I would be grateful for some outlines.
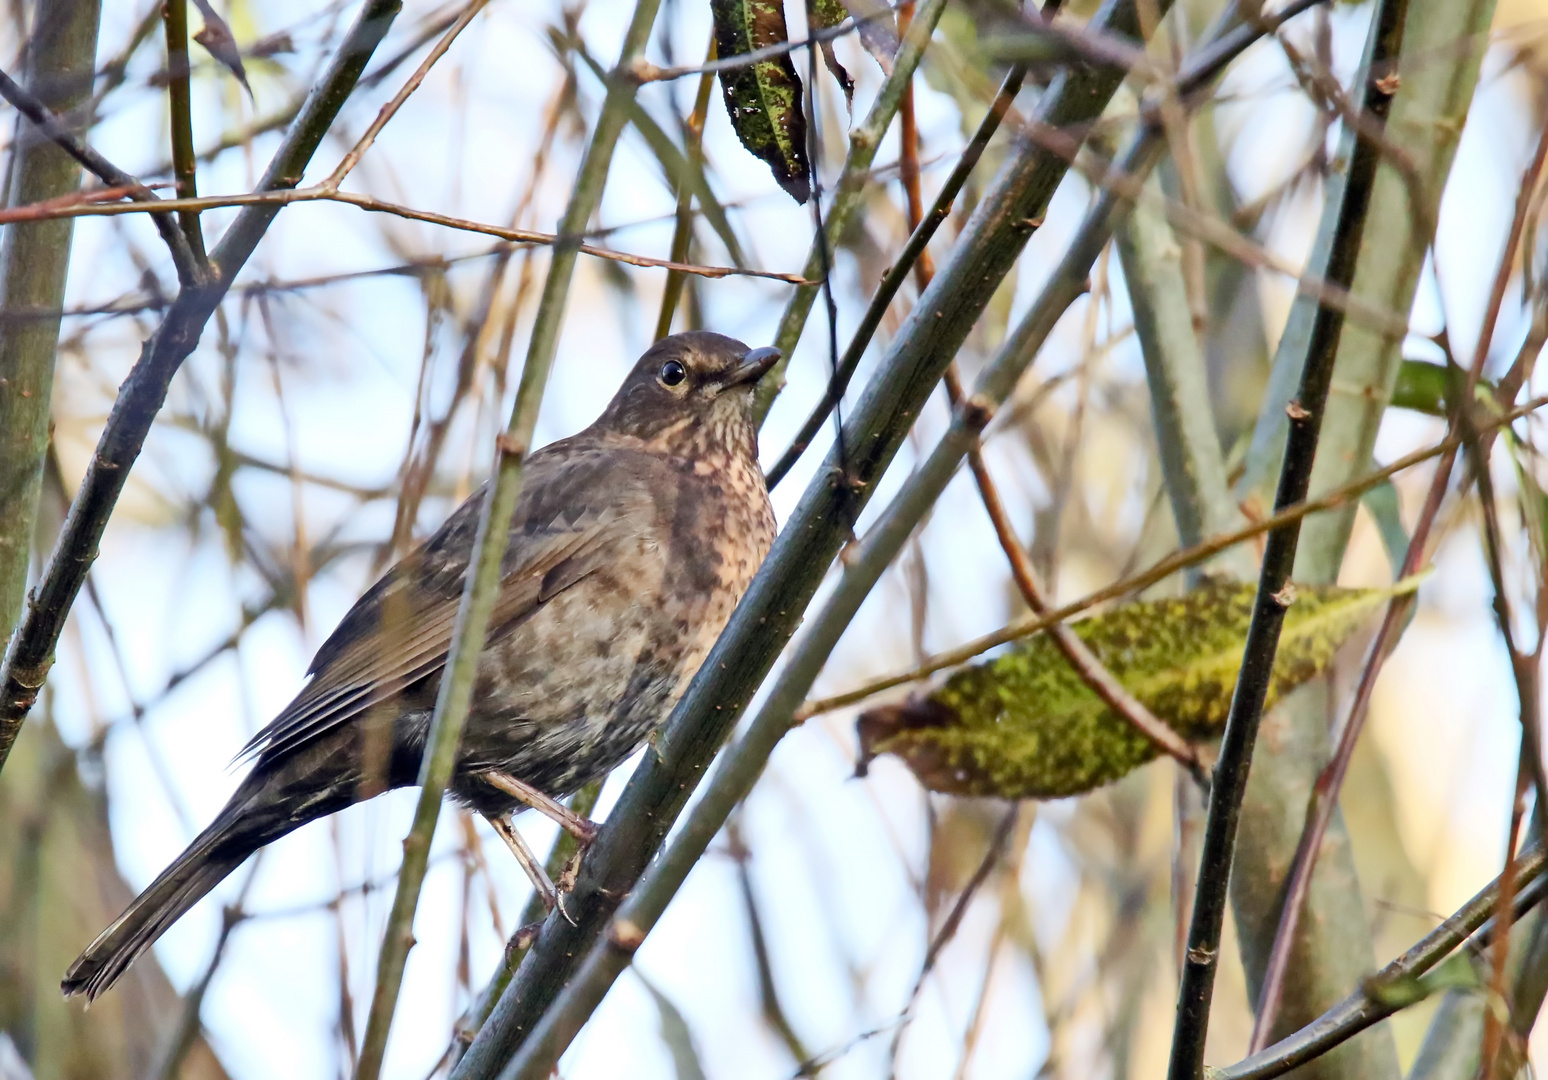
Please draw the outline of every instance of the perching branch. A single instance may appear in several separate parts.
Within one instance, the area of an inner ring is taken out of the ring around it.
[[[937,278],[921,298],[851,418],[844,438],[848,461],[831,461],[796,509],[735,614],[611,813],[582,869],[573,896],[578,926],[551,915],[524,965],[454,1076],[461,1080],[492,1077],[519,1047],[525,1056],[512,1067],[550,1058],[579,1024],[575,1013],[523,1049],[524,1041],[608,924],[614,905],[637,881],[738,715],[793,632],[878,477],[892,459],[917,411],[1021,250],[1067,167],[1061,158],[1022,141],[1011,154]],[[1118,75],[1107,71],[1072,70],[1059,75],[1039,104],[1041,120],[1055,126],[1082,126],[1098,115],[1117,85]],[[893,70],[907,78],[933,22],[928,3],[913,24]],[[1103,28],[1132,35],[1137,25],[1133,6],[1125,0],[1110,0],[1095,18]],[[632,952],[640,937],[616,922],[604,948]],[[668,897],[687,868],[678,862],[663,880]],[[708,832],[713,836],[731,805],[725,804]],[[691,866],[703,849],[681,848]],[[582,1000],[579,1015],[589,1014],[589,1001]],[[577,975],[566,994],[580,991]],[[601,998],[594,983],[586,996]]]

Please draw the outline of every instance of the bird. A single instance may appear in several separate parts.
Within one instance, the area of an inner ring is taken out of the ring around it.
[[[642,355],[593,425],[529,455],[502,565],[502,577],[448,794],[490,820],[552,908],[559,896],[510,823],[513,813],[532,806],[588,842],[596,828],[557,801],[622,763],[664,720],[709,652],[773,542],[775,521],[757,456],[753,390],[782,354],[698,330],[663,338]],[[76,959],[61,980],[64,995],[99,996],[178,919],[255,851],[305,824],[386,791],[416,782],[488,484],[467,499],[431,537],[386,572],[352,607],[315,654],[302,690],[242,751],[254,764],[213,822]]]

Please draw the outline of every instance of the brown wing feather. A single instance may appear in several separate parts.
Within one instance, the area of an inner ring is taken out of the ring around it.
[[[317,672],[300,694],[250,743],[244,754],[279,755],[317,738],[445,666],[460,598],[437,599],[430,608],[417,610],[408,634],[396,633],[389,627],[348,643],[328,666]],[[579,532],[550,536],[532,555],[532,559],[505,577],[490,623],[490,640],[509,632],[542,603],[563,590],[550,587],[556,571],[575,563],[585,570],[562,575],[563,587],[571,587],[593,569],[598,561],[587,556],[607,546],[616,531],[603,522]]]
[[[484,493],[481,489],[466,501],[423,546],[399,563],[359,599],[320,649],[311,666],[312,679],[279,715],[252,739],[241,755],[270,758],[315,740],[445,666]],[[619,542],[636,533],[654,510],[660,464],[643,456],[594,455],[580,438],[568,441],[561,476],[559,444],[530,458],[527,482],[513,521],[501,589],[491,619],[488,641],[508,633],[545,603],[611,560]],[[584,495],[602,482],[612,490],[598,510]],[[408,625],[393,623],[399,611]]]

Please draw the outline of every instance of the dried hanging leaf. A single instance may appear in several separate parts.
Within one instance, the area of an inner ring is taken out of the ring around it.
[[[779,185],[799,203],[804,204],[810,195],[810,169],[805,146],[806,125],[802,107],[802,86],[788,52],[753,64],[721,71],[720,76],[727,111],[740,140],[749,151],[769,165]],[[788,42],[782,0],[710,0],[719,58],[726,59]]]
[[[831,29],[843,23],[848,17],[848,12],[839,0],[806,0],[806,9],[809,32],[815,36],[819,31]],[[820,41],[819,47],[826,67],[838,83],[845,96],[847,110],[852,114],[854,83],[852,78],[836,57],[832,39]]]
[[[891,7],[882,0],[840,0],[855,21],[862,46],[871,54],[885,74],[891,75],[893,68],[893,61],[900,45],[900,39],[894,14]]]
[[[229,27],[213,8],[208,0],[193,0],[204,20],[203,28],[192,35],[193,39],[203,47],[219,62],[231,71],[252,100],[253,93],[248,81],[241,56]]]
[[[860,775],[878,753],[899,755],[927,788],[944,793],[1011,798],[1056,798],[1080,794],[1114,781],[1158,755],[1154,746],[1087,688],[1047,635],[1038,635],[1002,657],[961,670],[928,695],[868,711],[859,718]],[[1257,587],[1214,581],[1181,598],[1127,604],[1073,625],[1075,632],[1138,700],[1185,738],[1199,740],[1219,735],[1229,711]],[[1287,612],[1268,694],[1268,704],[1321,672],[1360,622],[1392,596],[1416,588],[1416,576],[1387,589],[1300,588]]]

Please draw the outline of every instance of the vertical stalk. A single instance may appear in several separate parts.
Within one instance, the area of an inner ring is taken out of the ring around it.
[[[481,513],[447,663],[444,669],[419,774],[420,794],[412,827],[404,842],[404,859],[379,958],[377,979],[356,1074],[357,1080],[377,1080],[407,958],[413,943],[412,926],[443,794],[452,774],[492,611],[499,592],[501,569],[511,521],[522,488],[524,460],[532,440],[544,390],[555,352],[579,242],[601,199],[617,140],[627,119],[626,105],[636,88],[630,80],[613,77],[560,227],[509,424],[498,441],[499,466]],[[625,70],[644,49],[660,0],[639,0],[624,40],[618,70]]]
[[[1181,545],[1191,548],[1206,536],[1228,531],[1240,525],[1242,517],[1231,495],[1218,433],[1214,425],[1204,353],[1195,332],[1183,268],[1182,248],[1163,212],[1144,200],[1135,205],[1115,234],[1144,362],[1163,477]],[[1253,570],[1250,550],[1238,546],[1220,559],[1238,577],[1248,577]],[[1146,186],[1158,194],[1159,180],[1153,177]]]
[[[1253,1049],[1310,1021],[1365,971],[1372,949],[1346,829],[1338,813],[1339,794],[1381,664],[1406,624],[1412,597],[1390,607],[1370,652],[1335,751],[1328,748],[1329,701],[1318,687],[1291,696],[1268,720],[1280,751],[1254,771],[1243,824],[1244,848],[1232,889],[1250,991],[1258,1007]],[[1400,147],[1410,165],[1385,159],[1377,168],[1366,229],[1381,240],[1363,249],[1350,292],[1396,313],[1409,311],[1426,250],[1431,246],[1440,197],[1471,102],[1494,4],[1492,0],[1452,3],[1423,0],[1410,6],[1403,33],[1404,55],[1445,58],[1406,67],[1386,125],[1387,138]],[[1310,487],[1314,497],[1341,485],[1365,468],[1395,383],[1402,339],[1354,322],[1342,334],[1335,364],[1335,386]],[[1307,584],[1335,582],[1354,520],[1354,504],[1308,520],[1297,551],[1295,578]],[[1386,1033],[1372,1033],[1306,1070],[1321,1076],[1396,1074],[1392,1040]],[[1425,555],[1425,536],[1443,497],[1452,465],[1447,455],[1414,529],[1404,575],[1418,569]],[[1270,395],[1260,416],[1259,435],[1282,425],[1285,401]],[[1277,367],[1290,362],[1304,316],[1293,313]],[[1318,912],[1317,919],[1298,920],[1305,906]]]
[[[21,614],[41,488],[42,468],[48,445],[55,358],[73,229],[70,219],[7,225],[0,236],[0,626],[8,637]],[[24,83],[57,114],[66,114],[87,99],[91,92],[100,17],[100,0],[36,0],[33,36],[26,58]],[[5,206],[16,207],[66,195],[79,189],[81,166],[24,117],[17,114]]]
[[[1240,672],[1221,746],[1203,839],[1201,863],[1180,988],[1168,1080],[1195,1080],[1202,1075],[1204,1048],[1241,806],[1285,612],[1295,598],[1290,580],[1300,529],[1299,520],[1269,533]],[[1320,304],[1313,320],[1297,394],[1286,408],[1289,425],[1275,505],[1276,512],[1306,499],[1344,318],[1342,312]],[[1353,279],[1380,151],[1369,136],[1353,137],[1343,197],[1338,206],[1338,225],[1327,248],[1324,279],[1347,288]],[[1382,130],[1396,87],[1393,81],[1376,77],[1399,54],[1407,0],[1383,0],[1373,16],[1362,73],[1362,104],[1376,135]]]
[[[177,199],[197,198],[196,159],[191,127],[191,66],[188,43],[187,0],[162,0],[162,12],[166,41],[170,138]],[[177,212],[181,225],[196,259],[202,266],[206,257],[198,210],[184,210]]]

